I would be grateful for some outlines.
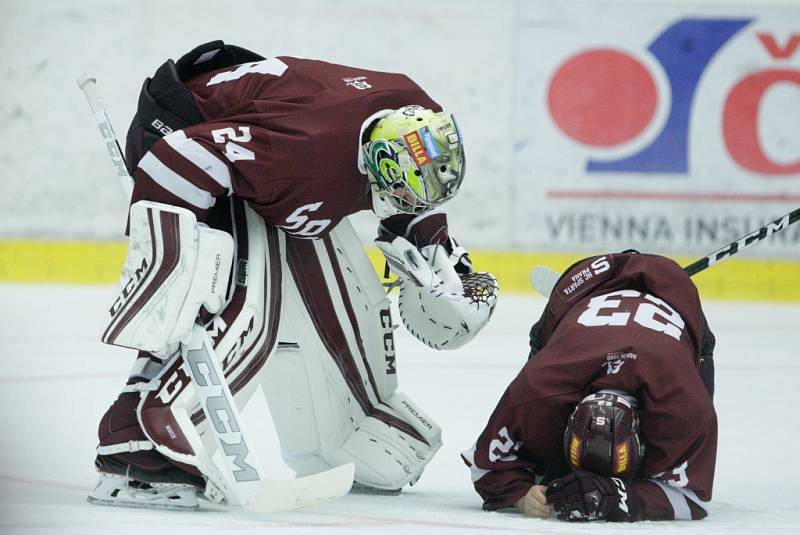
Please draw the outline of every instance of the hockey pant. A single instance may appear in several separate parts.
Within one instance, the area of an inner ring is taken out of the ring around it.
[[[260,384],[266,395],[285,461],[300,477],[351,461],[356,465],[356,482],[375,489],[394,490],[416,481],[441,444],[439,427],[404,394],[397,392],[397,375],[390,303],[355,233],[346,218],[328,236],[317,240],[297,239],[270,225],[241,202],[231,202],[231,224],[225,229],[232,233],[237,247],[229,305],[206,324],[238,406],[241,410]],[[207,476],[215,470],[210,460],[215,447],[179,355],[164,362],[140,352],[128,385],[100,422],[100,460],[110,455],[142,471],[158,471],[174,464],[190,472]]]

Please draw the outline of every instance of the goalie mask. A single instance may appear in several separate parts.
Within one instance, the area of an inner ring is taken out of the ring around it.
[[[461,135],[453,116],[443,112],[435,112],[417,105],[411,105],[396,110],[380,120],[370,133],[369,141],[362,145],[362,153],[373,191],[373,203],[381,216],[399,213],[419,214],[444,203],[458,193],[465,171],[464,151]]]
[[[583,398],[570,417],[564,436],[564,451],[567,462],[573,470],[585,470],[600,475],[631,479],[636,473],[644,454],[644,449],[639,436],[639,422],[636,408],[631,402],[632,398],[607,391],[601,391]]]

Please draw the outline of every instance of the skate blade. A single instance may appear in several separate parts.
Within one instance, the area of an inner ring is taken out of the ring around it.
[[[93,496],[89,495],[86,499],[88,503],[95,505],[141,509],[169,510],[172,511],[197,511],[199,508],[199,504],[185,505],[176,505],[165,503],[156,503],[118,500],[97,498]]]
[[[364,485],[354,482],[354,483],[349,493],[356,494],[372,495],[389,496],[396,496],[401,494],[402,489],[381,489]]]

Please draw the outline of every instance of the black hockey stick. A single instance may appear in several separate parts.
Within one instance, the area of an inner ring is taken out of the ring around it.
[[[684,268],[689,275],[692,276],[706,269],[727,258],[736,254],[741,250],[755,244],[779,231],[783,230],[800,219],[800,207],[791,212],[759,228],[724,246],[720,249],[714,252]]]

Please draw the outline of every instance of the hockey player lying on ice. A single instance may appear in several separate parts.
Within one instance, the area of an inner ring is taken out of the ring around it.
[[[218,41],[201,45],[175,63],[168,61],[144,84],[126,142],[127,165],[135,180],[129,223],[130,245],[119,298],[113,303],[103,341],[140,350],[126,387],[100,421],[96,465],[101,477],[90,501],[108,504],[180,507],[197,507],[196,490],[215,496],[213,477],[203,471],[215,447],[181,364],[179,344],[200,313],[239,408],[245,404],[260,383],[266,394],[286,461],[300,477],[350,462],[355,463],[355,487],[365,491],[394,493],[416,481],[441,444],[440,428],[397,387],[393,325],[387,296],[346,216],[371,208],[380,220],[378,244],[400,276],[400,308],[405,326],[426,344],[439,349],[456,348],[472,339],[488,320],[496,300],[497,286],[491,274],[474,273],[466,251],[449,237],[445,213],[435,209],[458,193],[465,170],[463,143],[454,119],[406,76],[289,57],[265,58]],[[212,267],[194,269],[184,260],[196,257]],[[232,266],[230,279],[218,280],[220,264]],[[225,246],[234,253],[226,259]]]
[[[711,499],[717,442],[717,420],[712,402],[714,337],[706,323],[695,286],[680,265],[664,257],[627,252],[587,258],[573,265],[558,279],[540,320],[532,327],[530,359],[504,393],[474,447],[462,454],[486,510],[515,507],[531,517],[546,517],[554,510],[560,520],[585,521],[598,520],[621,521],[705,518],[704,504]]]

